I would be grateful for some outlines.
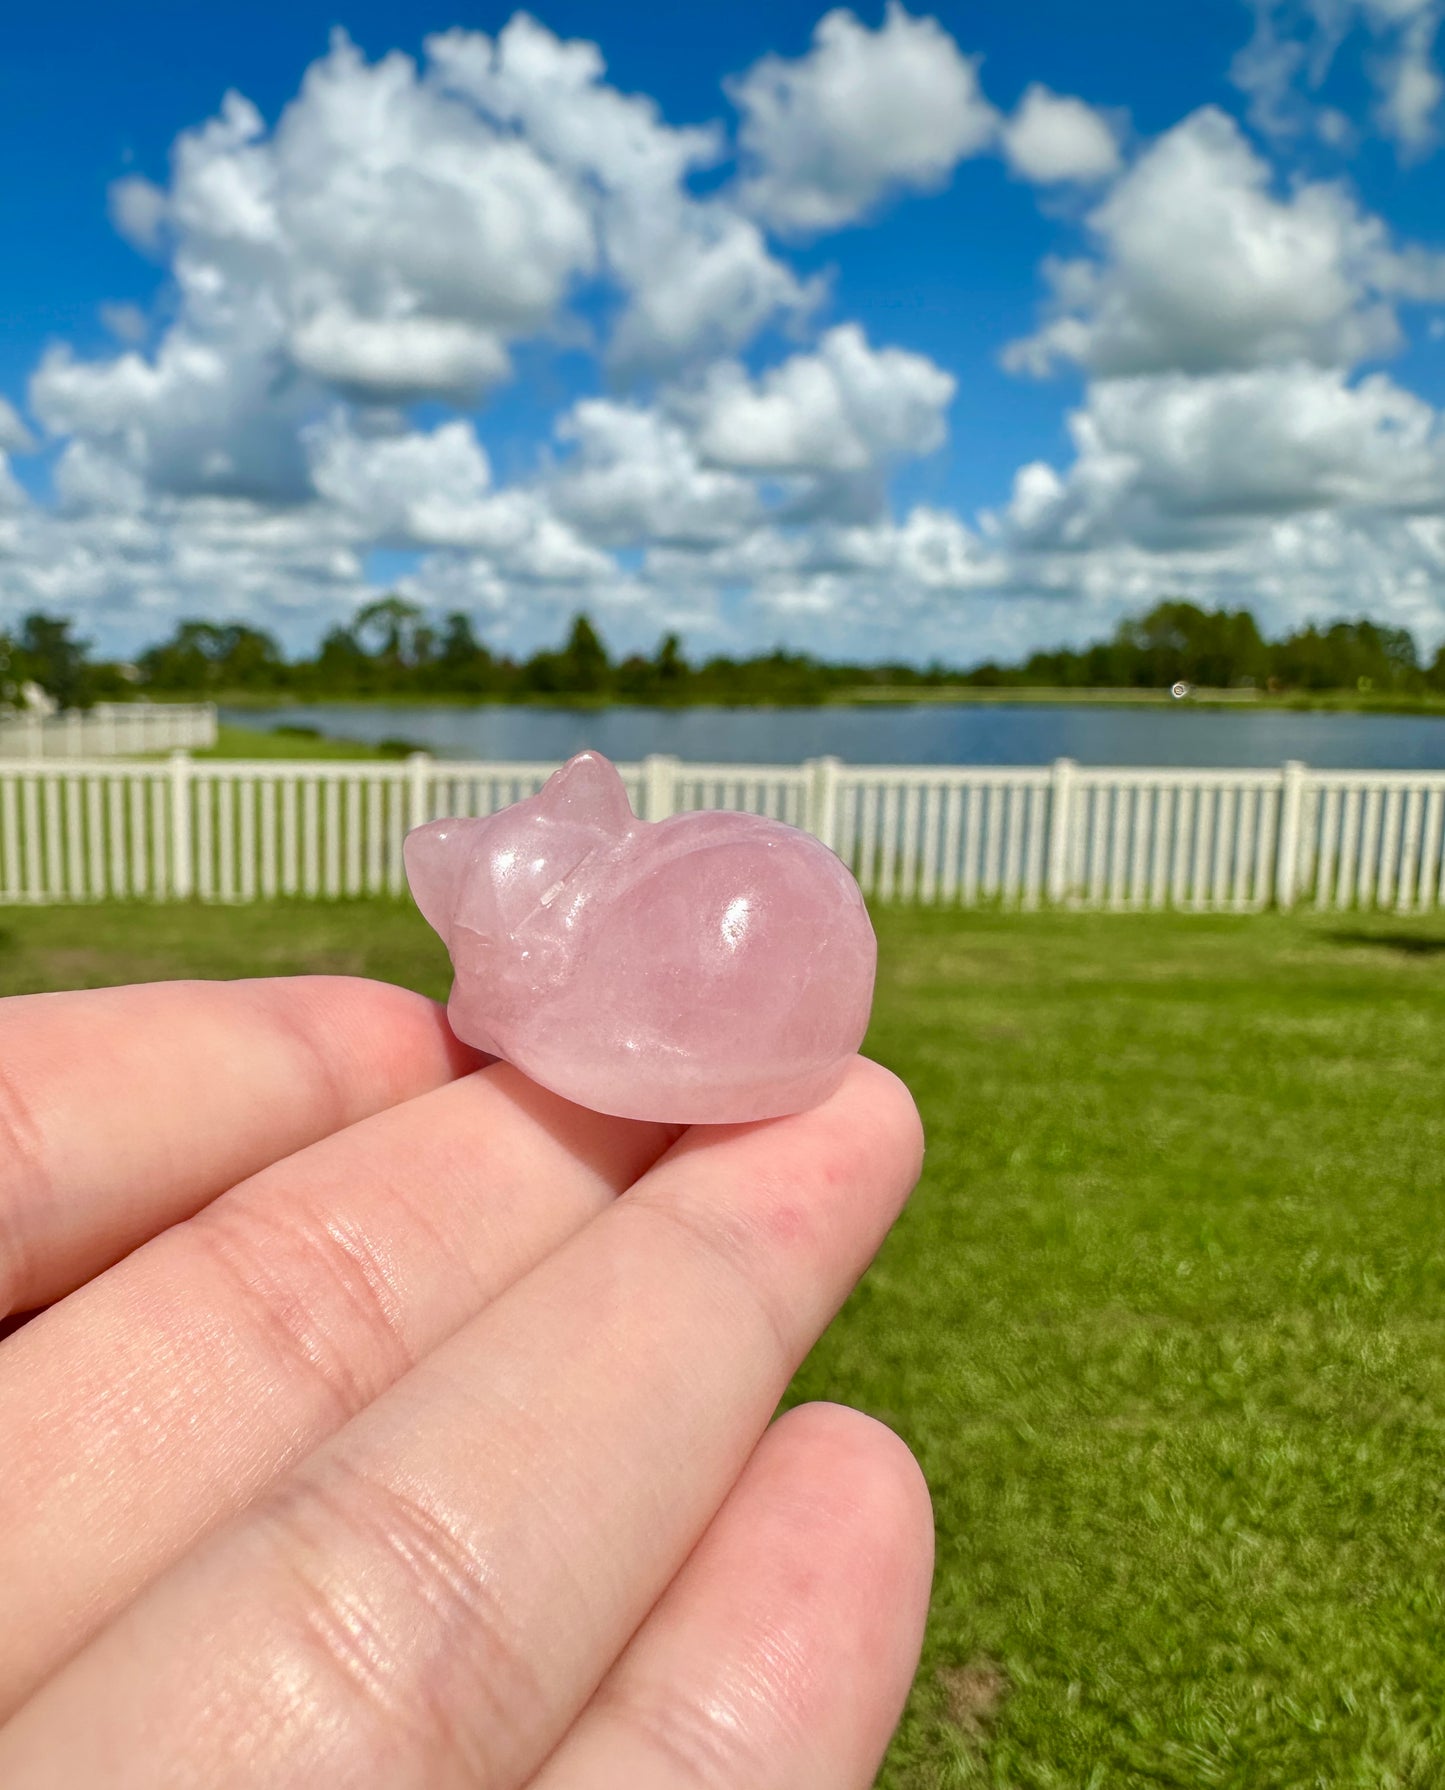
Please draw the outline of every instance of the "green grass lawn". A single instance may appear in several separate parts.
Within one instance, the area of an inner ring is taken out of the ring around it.
[[[397,741],[395,749],[387,750],[360,742],[325,735],[316,730],[302,727],[249,728],[219,723],[216,746],[194,752],[195,758],[256,759],[373,759],[402,756],[402,742]]]
[[[893,1790],[985,1785],[1031,1790],[1113,1786],[1445,1787],[1445,921],[978,915],[883,911],[880,989],[869,1049],[910,1080],[930,1141],[924,1182],[875,1267],[799,1375],[793,1396],[851,1401],[889,1420],[916,1449],[933,1488],[939,1531],[938,1577],[923,1670],[881,1782]],[[438,942],[403,904],[11,910],[0,916],[0,990],[153,976],[327,970],[369,973],[442,993],[447,967]]]

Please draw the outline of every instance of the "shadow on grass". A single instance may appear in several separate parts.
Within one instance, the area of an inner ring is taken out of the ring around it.
[[[1429,956],[1445,954],[1445,936],[1416,933],[1375,933],[1361,930],[1333,931],[1326,935],[1332,943],[1349,946],[1372,946],[1411,956]]]

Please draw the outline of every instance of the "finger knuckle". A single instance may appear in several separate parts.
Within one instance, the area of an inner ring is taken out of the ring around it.
[[[303,1206],[281,1209],[269,1199],[265,1210],[240,1199],[220,1202],[191,1223],[224,1288],[220,1305],[276,1373],[316,1384],[336,1418],[348,1417],[413,1364],[415,1352],[409,1337],[394,1265],[364,1231],[335,1212],[319,1212]]]
[[[536,1668],[496,1589],[496,1574],[454,1523],[417,1493],[331,1455],[324,1470],[303,1485],[273,1494],[262,1516],[279,1539],[290,1588],[291,1629],[295,1644],[322,1681],[316,1692],[366,1728],[374,1728],[410,1762],[422,1761],[429,1767],[427,1781],[491,1783],[525,1748],[529,1715],[545,1701]]]

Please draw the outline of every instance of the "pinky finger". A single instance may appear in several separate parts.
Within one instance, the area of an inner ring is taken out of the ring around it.
[[[844,1407],[811,1404],[792,1411],[772,1426],[694,1552],[529,1788],[534,1790],[804,1790],[866,1790],[873,1780],[902,1709],[920,1652],[934,1557],[931,1506],[922,1474],[903,1443],[881,1424]]]

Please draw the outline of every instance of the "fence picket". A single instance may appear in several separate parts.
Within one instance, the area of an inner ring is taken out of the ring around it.
[[[1002,896],[1011,905],[1021,904],[1023,896],[1023,871],[1025,799],[1032,793],[1025,787],[1016,783],[1008,786],[1004,792],[1006,799],[1005,823],[1006,831],[1006,856],[1003,874]]]
[[[1445,898],[1445,869],[1442,865],[1442,833],[1445,829],[1445,788],[1438,786],[1431,789],[1426,806],[1421,874],[1418,905],[1422,909],[1434,905],[1436,901]]]
[[[1027,834],[1026,863],[1021,900],[1024,908],[1035,909],[1040,905],[1043,888],[1047,824],[1048,792],[1037,783],[1027,790]]]
[[[1401,800],[1401,790],[1392,787],[1386,794],[1384,802],[1379,872],[1375,898],[1382,909],[1394,905],[1397,869],[1399,861],[1399,835]]]

